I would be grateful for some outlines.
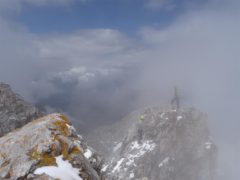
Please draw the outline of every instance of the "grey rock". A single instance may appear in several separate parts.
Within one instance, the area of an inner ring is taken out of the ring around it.
[[[37,168],[45,166],[56,166],[55,157],[60,156],[60,155],[71,163],[73,167],[79,169],[79,175],[84,179],[99,180],[101,176],[100,171],[102,163],[102,158],[91,148],[85,143],[83,139],[78,136],[74,128],[62,114],[52,114],[30,122],[21,128],[14,131],[0,138],[0,179],[13,180],[29,179],[50,180],[54,178],[44,175],[35,175],[34,172]],[[90,162],[90,159],[94,159],[94,162]],[[85,153],[91,150],[91,153]]]
[[[24,101],[20,96],[14,93],[11,89],[9,85],[2,83],[0,83],[0,125],[1,123],[0,130],[0,137],[7,133],[12,131],[13,130],[21,127],[31,121],[38,118],[43,116],[45,114],[41,112],[36,108],[29,103]]]
[[[193,109],[188,109],[177,111],[170,108],[165,108],[153,107],[137,111],[132,113],[121,121],[113,125],[100,128],[88,136],[87,142],[105,157],[105,162],[102,169],[106,179],[111,180],[129,179],[144,180],[214,180],[217,157],[217,148],[210,136],[207,123],[207,116]]]

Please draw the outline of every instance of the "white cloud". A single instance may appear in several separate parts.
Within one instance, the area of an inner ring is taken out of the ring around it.
[[[68,78],[93,79],[95,71],[99,74],[112,74],[112,66],[119,67],[131,63],[125,61],[128,52],[133,43],[120,32],[116,30],[106,29],[82,30],[74,33],[44,36],[40,36],[30,33],[22,26],[20,24],[8,21],[0,17],[0,41],[5,42],[0,44],[0,76],[2,81],[10,83],[18,92],[29,100],[31,98],[32,102],[31,92],[35,97],[36,93],[42,97],[45,96],[47,97],[52,94],[60,92],[51,84],[51,80],[56,74],[60,74]],[[87,68],[86,72],[82,73],[79,71],[75,71],[80,67],[85,67]]]
[[[75,81],[79,82],[81,81],[86,82],[90,80],[95,77],[95,73],[92,72],[88,72],[86,68],[87,67],[75,67],[71,69],[64,72],[57,73],[55,77],[58,78],[59,78],[63,81],[61,82],[71,82]]]
[[[239,9],[239,3],[235,2],[234,5],[225,1],[225,7],[221,4],[217,3],[211,4],[207,9],[197,12],[188,13],[179,18],[175,23],[164,29],[158,29],[150,27],[143,28],[140,33],[143,42],[148,44],[148,48],[146,48],[142,54],[145,58],[151,59],[152,63],[146,63],[142,81],[147,88],[143,89],[143,97],[153,97],[145,99],[151,102],[161,100],[155,98],[160,94],[164,94],[167,100],[171,91],[171,87],[175,84],[179,85],[182,90],[182,98],[183,104],[187,104],[187,100],[191,106],[193,104],[209,113],[211,129],[219,146],[219,156],[221,160],[224,159],[219,166],[222,175],[216,179],[239,179],[239,175],[238,168],[240,159],[238,155],[240,144],[229,143],[233,136],[239,136],[239,128],[234,128],[239,122],[235,120],[238,116],[238,104],[240,85],[238,80],[240,63],[239,64],[240,51],[239,53],[240,41],[238,33],[240,30],[240,23],[238,20],[240,16]],[[225,149],[231,149],[234,155],[228,153]],[[229,148],[225,148],[227,144]]]
[[[109,63],[109,61],[116,62],[115,57],[122,54],[126,53],[132,44],[131,40],[127,39],[122,33],[116,30],[106,29],[95,29],[93,30],[83,30],[70,34],[62,35],[58,35],[51,37],[39,37],[37,42],[40,52],[41,58],[46,59],[58,59],[58,61],[63,60],[71,64],[81,66],[83,62],[86,65],[90,64],[90,65],[94,64],[97,66],[100,64]]]
[[[41,50],[43,56],[47,56],[51,57],[56,56],[64,57],[68,56],[77,57],[81,57],[86,55],[91,56],[91,55],[95,56],[100,54],[115,53],[121,52],[128,45],[128,41],[120,32],[116,30],[106,29],[95,29],[93,30],[85,30],[77,32],[72,34],[66,35],[61,35],[53,37],[48,37],[40,40],[39,42]]]

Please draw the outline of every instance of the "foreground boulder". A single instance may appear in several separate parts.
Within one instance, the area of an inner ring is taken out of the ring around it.
[[[102,171],[105,175],[106,179],[111,180],[133,179],[138,180],[213,180],[214,176],[217,153],[217,148],[210,136],[205,115],[193,109],[189,109],[178,111],[168,108],[156,108],[147,108],[143,110],[134,112],[119,122],[111,126],[101,128],[97,130],[88,137],[88,143],[92,145],[97,151],[103,154],[106,159]]]
[[[61,179],[65,180],[69,179],[76,180],[80,179],[87,180],[96,180],[100,179],[100,171],[102,162],[102,158],[94,152],[94,150],[87,146],[82,137],[77,134],[75,129],[71,126],[66,118],[60,114],[52,114],[36,120],[29,123],[20,129],[14,131],[0,138],[0,179],[12,180],[23,179],[35,179],[42,180]]]
[[[41,112],[36,108],[29,103],[25,101],[18,95],[14,93],[11,89],[9,85],[2,83],[0,83],[0,137],[9,132],[17,128],[19,128],[31,121],[38,118],[43,116],[44,114]]]

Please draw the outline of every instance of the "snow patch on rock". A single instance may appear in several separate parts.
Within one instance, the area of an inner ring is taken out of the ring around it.
[[[92,157],[93,153],[93,152],[89,149],[88,148],[84,154],[85,158],[89,159],[90,158]]]
[[[54,178],[58,178],[64,180],[82,180],[82,179],[79,175],[79,170],[75,168],[73,168],[71,164],[67,161],[65,161],[64,162],[63,157],[62,155],[55,158],[56,159],[57,167],[55,166],[49,166],[41,167],[35,170],[34,173],[34,174],[39,175],[44,174],[44,173]]]
[[[107,169],[109,165],[105,165],[101,170],[103,172],[105,172]]]
[[[147,140],[140,144],[136,141],[132,142],[130,146],[130,148],[131,152],[127,155],[127,160],[126,165],[129,166],[133,164],[136,166],[134,163],[134,161],[135,159],[140,157],[144,155],[144,154],[153,150],[156,146],[157,145],[153,142],[149,140]]]
[[[212,143],[210,142],[206,142],[205,145],[206,150],[207,149],[211,149]]]
[[[166,157],[158,166],[160,169],[162,167],[169,162],[170,158],[168,157]]]
[[[132,179],[134,178],[134,173],[130,173],[130,174],[129,178]]]
[[[120,170],[121,164],[123,163],[124,159],[125,158],[121,158],[117,163],[115,167],[114,167],[112,171],[113,173]]]
[[[121,148],[122,144],[122,142],[118,143],[113,149],[114,152],[118,151],[117,150]]]
[[[177,116],[177,121],[179,121],[184,118],[181,116]]]

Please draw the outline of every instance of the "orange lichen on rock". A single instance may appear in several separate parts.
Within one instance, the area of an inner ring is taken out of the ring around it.
[[[76,145],[72,146],[67,141],[66,143],[65,138],[69,137],[70,132],[69,131],[69,124],[68,120],[64,115],[60,114],[55,114],[50,117],[54,119],[51,123],[52,129],[51,127],[50,139],[51,140],[46,143],[50,143],[47,152],[39,152],[38,149],[39,145],[36,145],[28,154],[31,159],[33,159],[37,160],[37,167],[47,166],[56,165],[55,157],[59,155],[62,155],[64,159],[71,160],[75,154],[82,153],[82,151]],[[45,142],[44,140],[40,140],[41,145],[44,146]]]
[[[61,147],[61,154],[62,154],[64,159],[68,159],[69,154],[68,153],[68,147],[69,149],[67,142],[66,144],[63,140],[59,139],[59,140]]]
[[[59,114],[59,117],[67,123],[69,123],[69,122],[68,118],[64,115],[63,114]]]
[[[76,146],[74,146],[71,150],[71,152],[69,153],[73,154],[77,154],[81,152],[81,150]]]
[[[69,134],[68,126],[67,126],[69,122],[67,118],[62,114],[60,114],[59,117],[60,119],[53,122],[53,125],[56,126],[57,130],[59,130],[64,136],[68,136]]]
[[[29,156],[33,159],[37,160],[38,161],[37,166],[40,167],[45,166],[56,165],[55,156],[56,156],[55,151],[51,151],[51,153],[46,153],[44,152],[43,154],[39,154],[37,150],[37,146],[35,147],[30,151]]]

